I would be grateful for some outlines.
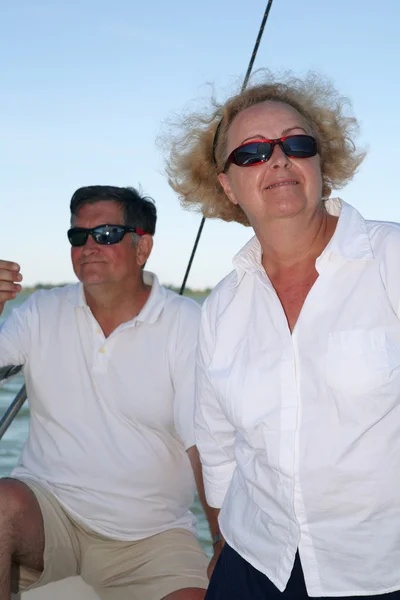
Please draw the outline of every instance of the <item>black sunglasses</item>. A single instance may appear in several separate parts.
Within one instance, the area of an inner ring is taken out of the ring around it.
[[[120,225],[104,224],[93,228],[74,227],[68,230],[67,234],[70,242],[73,247],[84,246],[88,240],[88,236],[91,235],[95,242],[101,245],[109,245],[121,242],[126,233],[135,233],[139,235],[145,235],[145,231],[137,227],[128,227]]]
[[[275,139],[266,139],[249,141],[235,149],[228,157],[222,172],[226,172],[231,163],[242,167],[254,166],[269,160],[276,145],[279,145],[283,152],[290,158],[309,158],[317,154],[317,143],[314,137],[307,135],[293,135]]]

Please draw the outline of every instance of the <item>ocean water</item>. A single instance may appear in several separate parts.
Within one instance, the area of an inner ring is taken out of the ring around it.
[[[29,429],[29,405],[26,401],[24,405],[0,442],[0,477],[7,476],[18,462],[23,446],[27,438]],[[23,384],[23,376],[17,375],[12,379],[0,388],[0,417],[2,416]],[[200,542],[207,553],[211,556],[211,548],[210,535],[208,529],[208,525],[198,499],[196,497],[192,510],[196,516],[197,520],[197,529]],[[14,307],[22,303],[28,295],[21,292],[15,300],[6,304],[5,309],[0,321],[8,315]]]

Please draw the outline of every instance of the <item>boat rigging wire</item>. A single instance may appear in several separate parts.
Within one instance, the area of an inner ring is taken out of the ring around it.
[[[253,67],[258,50],[263,34],[266,23],[272,6],[273,0],[268,0],[266,8],[260,27],[258,34],[250,60],[244,80],[241,89],[242,93],[247,86]],[[185,290],[187,281],[202,233],[206,218],[203,216],[198,230],[193,248],[189,260],[185,274],[178,294],[183,295]]]

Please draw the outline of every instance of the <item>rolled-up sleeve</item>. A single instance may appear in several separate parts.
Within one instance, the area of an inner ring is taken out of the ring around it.
[[[196,359],[195,425],[195,431],[196,443],[200,454],[203,470],[203,475],[207,501],[210,506],[217,508],[221,508],[236,467],[234,452],[235,430],[224,414],[213,387],[208,370],[211,360],[215,341],[212,333],[213,329],[209,304],[207,300],[203,306]]]

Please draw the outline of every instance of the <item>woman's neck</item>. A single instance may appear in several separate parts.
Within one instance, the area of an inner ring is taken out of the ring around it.
[[[290,270],[294,267],[306,267],[311,264],[315,266],[315,261],[327,245],[334,233],[338,218],[328,214],[322,204],[313,214],[309,215],[302,214],[292,218],[275,220],[256,231],[262,250],[262,263],[268,274],[272,274]]]

